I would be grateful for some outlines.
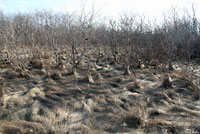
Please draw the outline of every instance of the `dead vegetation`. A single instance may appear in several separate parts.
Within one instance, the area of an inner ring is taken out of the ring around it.
[[[45,61],[45,57],[40,57],[37,59],[30,58],[30,62],[22,71],[12,68],[8,71],[1,72],[1,92],[0,125],[0,132],[6,134],[15,132],[16,133],[67,133],[71,134],[76,133],[154,133],[183,133],[189,129],[195,132],[197,127],[192,124],[199,124],[200,113],[199,92],[199,79],[193,71],[183,69],[166,72],[161,71],[164,68],[139,68],[133,69],[126,65],[125,67],[118,64],[110,64],[109,60],[102,62],[96,62],[96,59],[86,59],[96,50],[92,49],[86,53],[83,59],[86,63],[82,63],[73,69],[73,62],[69,60],[62,63],[67,68],[61,69],[56,67],[55,57]],[[93,54],[94,58],[99,56]],[[26,76],[28,73],[29,77]],[[42,52],[42,47],[40,51]]]
[[[200,57],[199,44],[200,37],[198,32],[197,21],[195,14],[180,18],[174,17],[178,14],[173,10],[171,20],[164,20],[163,24],[152,26],[136,15],[130,15],[125,14],[120,17],[119,21],[110,20],[108,24],[101,24],[95,21],[97,13],[93,9],[88,13],[84,13],[85,8],[81,8],[81,15],[77,14],[55,14],[47,11],[35,12],[32,14],[18,14],[11,16],[6,16],[0,13],[0,45],[1,49],[0,54],[0,133],[5,134],[17,133],[22,134],[33,134],[37,133],[58,134],[99,134],[120,133],[165,134],[183,134],[189,132],[199,132],[200,116],[200,74],[199,61]]]

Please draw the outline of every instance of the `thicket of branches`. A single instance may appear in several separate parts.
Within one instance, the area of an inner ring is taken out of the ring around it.
[[[171,14],[163,16],[163,22],[158,24],[146,21],[145,17],[140,17],[135,14],[122,14],[118,20],[111,20],[102,22],[98,22],[98,15],[93,10],[87,13],[83,10],[80,14],[72,13],[55,13],[48,10],[38,11],[30,13],[19,13],[12,15],[7,15],[1,12],[0,15],[0,43],[1,47],[7,49],[16,48],[16,46],[30,46],[33,48],[37,46],[48,46],[50,49],[55,50],[59,47],[74,46],[71,48],[77,48],[84,45],[92,45],[97,47],[102,46],[109,47],[114,58],[122,48],[126,57],[128,57],[128,62],[135,59],[141,59],[145,61],[148,61],[152,59],[158,59],[161,61],[169,61],[181,59],[188,60],[195,58],[200,59],[200,36],[198,32],[199,30],[197,17],[194,10],[192,15],[186,14],[180,17],[174,8]]]

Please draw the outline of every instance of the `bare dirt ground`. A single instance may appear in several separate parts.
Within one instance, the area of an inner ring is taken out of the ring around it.
[[[192,64],[186,67],[182,64],[178,64],[176,70],[167,72],[161,69],[150,68],[134,69],[136,79],[132,72],[128,75],[124,74],[124,66],[110,63],[109,60],[103,60],[94,64],[95,54],[91,54],[84,57],[81,63],[77,68],[77,74],[73,75],[70,70],[70,63],[64,63],[63,68],[53,68],[50,63],[44,67],[37,66],[32,62],[32,68],[23,73],[15,71],[1,65],[1,87],[4,92],[1,102],[0,111],[0,133],[4,134],[19,134],[23,133],[30,134],[44,133],[55,134],[59,133],[64,134],[111,134],[109,133],[123,134],[200,134],[200,101],[199,97],[200,93],[199,89],[200,81],[200,66],[197,64]],[[162,83],[166,73],[168,73],[172,79],[172,87],[164,88]],[[88,73],[88,62],[91,64]],[[48,67],[48,71],[43,69]]]

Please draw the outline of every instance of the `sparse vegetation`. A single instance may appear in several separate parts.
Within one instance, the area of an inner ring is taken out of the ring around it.
[[[198,131],[200,126],[193,126],[200,123],[200,70],[199,66],[200,62],[200,47],[199,43],[200,37],[197,17],[194,12],[192,17],[185,15],[178,17],[175,8],[170,16],[164,16],[170,20],[165,19],[161,24],[148,24],[144,18],[131,14],[122,14],[119,20],[111,20],[107,23],[100,23],[97,19],[97,14],[94,10],[86,14],[83,7],[81,14],[55,13],[48,11],[38,11],[28,14],[23,14],[7,15],[0,12],[0,70],[0,133],[5,134],[18,133],[22,134],[49,133],[71,134],[80,133],[89,133],[93,134],[106,133],[135,133],[139,132],[146,133],[183,133],[187,130]]]

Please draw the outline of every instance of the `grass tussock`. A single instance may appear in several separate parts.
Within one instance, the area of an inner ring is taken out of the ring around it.
[[[194,98],[198,100],[199,98],[200,100],[200,92],[199,79],[194,76],[196,76],[194,72],[190,72],[187,70],[177,70],[179,71],[174,71],[171,75],[171,77],[175,79],[182,80],[183,82],[181,86],[184,88],[189,88],[191,93],[192,91],[194,95]]]
[[[30,62],[30,67],[34,69],[43,69],[44,67],[44,66],[43,62],[39,59],[32,59]]]
[[[53,80],[58,80],[62,78],[62,75],[60,71],[55,71],[51,73],[50,76]]]
[[[143,127],[144,127],[146,120],[145,122],[146,118],[146,112],[144,107],[140,104],[137,104],[139,105],[135,108],[131,110],[127,113],[125,115],[123,118],[122,123],[123,121],[122,126],[125,127],[136,129]]]

